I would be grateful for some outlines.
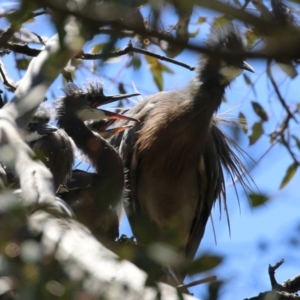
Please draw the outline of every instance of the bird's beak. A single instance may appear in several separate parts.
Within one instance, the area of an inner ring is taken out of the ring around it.
[[[58,129],[58,128],[49,124],[37,123],[29,123],[28,128],[31,132],[36,132],[40,135],[46,135],[57,131]]]
[[[105,119],[99,122],[95,122],[91,125],[91,129],[96,131],[98,132],[102,132],[106,131],[108,127],[112,125],[116,120],[114,119],[109,119],[105,120]]]
[[[251,65],[244,61],[240,64],[237,64],[236,67],[238,67],[244,70],[246,70],[254,73],[255,72],[253,68],[252,69]]]
[[[140,121],[136,119],[131,117],[126,116],[121,114],[115,113],[101,109],[97,109],[100,111],[104,113],[107,118],[118,120],[133,121],[138,122]]]
[[[28,126],[28,133],[25,137],[24,140],[28,143],[39,140],[45,136],[57,131],[59,129],[49,124],[35,123],[30,123]]]
[[[99,96],[95,96],[92,100],[92,107],[94,108],[98,107],[102,105],[108,104],[116,101],[140,95],[139,93],[135,93],[131,94],[122,94],[118,95],[106,96],[101,95]]]

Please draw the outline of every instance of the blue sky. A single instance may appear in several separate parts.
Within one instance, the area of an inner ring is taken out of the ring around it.
[[[296,230],[300,223],[299,194],[300,175],[299,170],[285,189],[279,190],[280,183],[285,173],[286,168],[293,162],[284,147],[275,145],[250,173],[253,178],[259,190],[269,196],[270,200],[264,205],[251,210],[243,191],[239,188],[241,212],[234,191],[228,180],[228,202],[231,226],[231,236],[229,236],[225,213],[220,220],[218,206],[213,212],[213,216],[217,238],[217,246],[214,241],[212,226],[208,223],[205,236],[198,253],[210,252],[218,254],[226,254],[226,258],[221,267],[208,273],[216,275],[221,279],[230,280],[222,291],[221,300],[241,299],[256,295],[260,292],[270,289],[268,274],[268,265],[285,258],[286,262],[277,270],[276,277],[279,283],[294,276],[299,272],[297,265],[299,258],[298,254],[299,246],[292,247],[289,240],[292,234],[300,236]],[[255,85],[256,95],[246,83],[241,75],[227,91],[226,96],[228,102],[221,106],[220,113],[224,113],[225,118],[236,119],[240,110],[246,115],[250,128],[258,119],[251,107],[250,101],[257,101],[268,111],[269,121],[263,127],[268,134],[274,129],[278,121],[285,115],[265,75],[265,63],[261,61],[247,61],[255,68],[255,73],[247,74]],[[144,59],[140,71],[125,68],[129,60],[129,56],[123,56],[107,63],[92,74],[89,70],[94,62],[85,62],[85,69],[77,73],[76,83],[80,85],[88,78],[101,78],[105,85],[105,94],[118,93],[117,85],[120,81],[124,82],[127,92],[133,92],[132,81],[144,97],[158,91],[153,83],[152,76]],[[184,87],[194,76],[194,72],[163,62],[174,71],[174,75],[164,74],[164,90],[175,90]],[[280,87],[284,97],[291,103],[299,102],[299,76],[292,80],[286,77],[276,65],[273,69],[276,80],[281,83]],[[270,146],[268,137],[264,136],[254,145],[249,147],[248,138],[241,133],[239,143],[246,152],[257,162]],[[41,35],[50,36],[53,32],[46,17],[38,17],[34,23],[27,24],[27,28]],[[8,72],[14,80],[19,80],[12,54],[3,58]],[[47,94],[49,100],[62,94],[62,81],[59,77],[52,85],[52,90]],[[197,62],[197,55],[187,51],[175,58],[194,66]],[[200,298],[205,294],[206,285],[191,289],[193,293]],[[209,27],[205,24],[201,28],[199,41],[205,39]],[[128,224],[123,220],[120,232],[130,235]],[[292,124],[293,132],[299,137],[299,124]],[[175,13],[170,9],[167,13],[171,22]],[[8,23],[0,19],[0,26],[5,29]],[[161,53],[157,47],[153,46],[148,50]],[[127,40],[120,40],[120,47],[126,46]],[[192,20],[196,20],[201,15],[195,13]],[[90,42],[86,48],[88,52],[90,45],[95,44]],[[210,23],[213,15],[208,13]],[[194,31],[196,27],[193,24],[190,31]],[[8,2],[0,1],[0,6]],[[202,278],[202,274],[192,279]],[[200,13],[207,16],[207,11]],[[13,94],[8,94],[10,99]],[[101,42],[102,38],[96,41]]]

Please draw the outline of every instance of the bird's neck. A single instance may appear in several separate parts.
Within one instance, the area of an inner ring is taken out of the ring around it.
[[[188,90],[190,94],[190,98],[193,104],[189,113],[192,118],[197,118],[200,124],[208,123],[209,124],[212,118],[214,113],[216,113],[222,102],[225,92],[226,85],[221,83],[221,77],[217,74],[214,75],[210,73],[208,77],[206,74],[200,73],[199,79],[195,79],[189,84]]]
[[[77,116],[75,112],[71,111],[66,111],[62,110],[59,112],[59,116],[57,122],[57,123],[59,127],[64,129],[67,133],[74,141],[77,147],[84,152],[84,153],[89,151],[88,148],[89,140],[93,139],[95,137],[94,136],[93,132],[89,130],[81,119]]]
[[[87,156],[91,164],[98,171],[101,167],[99,166],[101,162],[100,158],[102,154],[106,149],[106,141],[99,136],[93,133],[76,114],[75,112],[71,111],[65,111],[67,112],[62,111],[59,115],[58,120],[58,125],[66,131],[68,135],[72,138],[77,147],[83,152],[83,154]]]
[[[219,60],[215,59],[209,58],[204,57],[201,61],[200,68],[198,69],[198,73],[196,79],[201,85],[198,89],[198,94],[201,99],[201,103],[198,104],[204,108],[204,102],[208,102],[208,106],[207,109],[211,110],[216,113],[222,101],[225,92],[225,88],[230,84],[230,80],[224,76],[221,72],[222,66]],[[194,100],[197,101],[197,96]]]
[[[119,190],[122,190],[124,178],[123,175],[123,165],[120,157],[113,147],[105,140],[98,135],[93,133],[76,114],[77,113],[67,111],[69,112],[59,114],[61,115],[58,118],[58,125],[66,131],[69,136],[73,139],[76,145],[88,158],[91,164],[97,170],[97,183],[99,186],[99,194],[103,191],[102,198],[111,198],[111,201],[116,201],[121,196]]]

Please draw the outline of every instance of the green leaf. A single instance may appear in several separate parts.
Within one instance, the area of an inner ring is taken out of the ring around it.
[[[248,127],[247,120],[245,116],[242,112],[240,112],[238,118],[239,118],[239,122],[244,133],[246,134],[248,131]]]
[[[163,72],[170,73],[172,74],[173,72],[170,68],[163,64],[156,58],[148,56],[145,56],[145,60],[146,59],[148,63],[148,67],[149,67],[152,73],[154,81],[160,91],[163,90]]]
[[[296,136],[292,135],[292,137],[295,141],[298,148],[300,151],[300,141]]]
[[[153,78],[155,83],[159,90],[160,91],[164,90],[163,89],[163,84],[162,77],[158,76],[154,76]]]
[[[227,103],[228,102],[226,97],[224,96],[226,95],[223,95],[222,100],[222,102]]]
[[[199,32],[200,32],[200,28],[199,27],[196,31],[192,32],[189,33],[189,37],[192,38],[196,38],[194,37],[198,36]]]
[[[254,111],[262,120],[263,121],[268,121],[268,116],[267,114],[261,105],[257,102],[251,101],[252,106]]]
[[[200,257],[192,262],[188,268],[188,274],[191,275],[207,271],[212,269],[216,267],[223,261],[223,257],[215,255],[214,255],[205,254]]]
[[[252,133],[249,137],[249,145],[253,145],[261,136],[263,132],[262,122],[261,124],[261,122],[256,122],[252,127]]]
[[[244,73],[243,72],[243,76],[245,81],[247,85],[252,85],[252,83],[249,77]]]
[[[133,66],[133,69],[136,70],[140,69],[141,65],[141,59],[137,56],[133,56],[130,60],[127,65],[127,67]]]
[[[293,61],[285,60],[281,62],[277,61],[277,66],[287,75],[291,78],[294,79],[298,74],[296,69],[292,62]]]
[[[249,49],[251,49],[254,44],[260,37],[252,30],[247,30],[245,34],[245,35],[247,42],[246,48]]]
[[[251,203],[252,208],[253,207],[257,207],[263,204],[269,200],[269,197],[265,195],[261,194],[250,194],[248,195]]]
[[[171,69],[165,65],[161,64],[161,67],[162,71],[167,73],[172,74],[174,73],[172,69]]]
[[[31,59],[22,58],[20,59],[16,59],[16,64],[17,68],[23,70],[27,70],[28,68],[28,66],[31,61]]]
[[[256,92],[255,87],[250,78],[246,73],[243,73],[243,76],[246,84],[251,87],[252,90],[255,96],[257,97],[257,96]]]
[[[205,17],[199,17],[196,23],[197,24],[201,24],[206,22],[207,18]]]
[[[281,189],[285,187],[293,177],[297,170],[298,166],[299,165],[295,162],[291,164],[286,171],[286,173],[281,183],[280,188]]]
[[[100,43],[98,44],[97,44],[93,46],[92,45],[91,52],[92,54],[96,54],[98,53],[104,48],[105,44],[106,43]]]

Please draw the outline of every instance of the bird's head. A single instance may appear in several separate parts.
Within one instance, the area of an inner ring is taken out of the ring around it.
[[[119,114],[107,111],[102,109],[98,109],[99,106],[111,103],[116,101],[135,96],[139,95],[138,93],[130,94],[125,94],[106,96],[104,95],[103,88],[102,84],[98,83],[94,84],[89,84],[86,89],[82,89],[73,84],[69,83],[65,91],[65,97],[64,97],[58,101],[57,108],[58,117],[64,114],[71,113],[76,114],[82,121],[93,120],[111,119],[136,120]]]
[[[25,129],[21,130],[23,136],[25,141],[28,143],[34,142],[52,133],[57,131],[57,128],[47,123],[50,121],[51,117],[51,112],[50,108],[44,105],[40,105],[38,109],[29,123]]]
[[[245,50],[245,45],[240,33],[235,25],[228,23],[224,26],[220,27],[212,27],[210,36],[207,42],[208,48],[212,50],[213,53],[208,55],[204,55],[201,64],[200,72],[203,79],[210,79],[214,78],[214,80],[219,79],[220,84],[227,85],[245,70],[252,72],[254,72],[253,68],[246,62],[244,60],[242,55]],[[224,52],[225,56],[219,54]]]

